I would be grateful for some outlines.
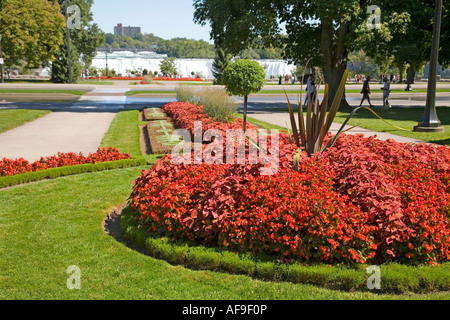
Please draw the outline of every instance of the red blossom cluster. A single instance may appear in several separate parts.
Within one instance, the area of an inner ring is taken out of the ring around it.
[[[94,153],[89,153],[89,155],[85,157],[81,153],[77,154],[73,153],[58,153],[57,155],[46,157],[41,157],[38,161],[31,163],[22,158],[13,160],[4,158],[0,162],[0,176],[9,176],[24,173],[37,171],[52,168],[77,165],[81,164],[96,163],[120,160],[125,159],[129,159],[132,157],[128,154],[122,154],[115,148],[112,147],[108,148],[100,148]]]
[[[100,79],[103,80],[126,80],[133,81],[137,80],[141,81],[144,80],[145,82],[145,78],[143,77],[124,77],[126,76],[118,77],[113,77],[101,76]],[[99,80],[99,77],[89,77],[90,80]]]
[[[224,136],[228,129],[238,130],[243,128],[243,120],[237,119],[233,122],[224,123],[216,120],[203,112],[204,107],[187,102],[173,102],[164,105],[163,109],[173,120],[176,127],[186,129],[194,136],[194,123],[198,121],[202,123],[202,134],[209,129],[216,129],[221,131]],[[249,129],[253,127],[248,126]]]
[[[180,78],[162,77],[156,77],[151,80],[160,81],[206,81],[200,78],[192,78],[188,77]]]
[[[390,261],[433,264],[450,260],[450,149],[445,146],[400,143],[391,140],[382,141],[357,135],[342,135],[332,148],[311,158],[301,157],[298,171],[293,170],[293,156],[297,151],[296,146],[290,142],[286,134],[280,134],[279,145],[280,170],[275,175],[263,176],[260,172],[261,164],[185,164],[175,165],[167,155],[137,179],[130,197],[132,207],[140,212],[140,221],[152,232],[176,239],[185,239],[234,251],[273,254],[282,260],[321,261],[329,263],[381,263]],[[176,103],[164,107],[182,127],[192,128],[192,121],[204,121],[201,107]]]

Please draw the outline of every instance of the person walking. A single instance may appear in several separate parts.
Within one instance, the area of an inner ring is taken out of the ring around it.
[[[306,107],[309,103],[309,101],[314,105],[316,97],[316,87],[314,79],[312,75],[311,74],[310,79],[309,87],[307,87],[307,96],[305,100],[305,105]],[[308,99],[312,99],[310,100]]]
[[[304,106],[306,106],[308,105],[311,89],[311,84],[313,77],[311,73],[308,77],[307,81],[306,92],[306,98],[304,104]]]
[[[384,84],[383,88],[381,88],[383,91],[383,105],[384,109],[388,109],[391,108],[391,107],[388,100],[390,92],[390,83],[387,77],[383,78]]]
[[[293,73],[291,79],[292,85],[296,84],[295,83],[295,76]]]
[[[371,108],[375,107],[371,104],[370,97],[370,88],[369,83],[371,79],[371,78],[369,75],[364,82],[363,84],[363,88],[361,92],[363,95],[361,102],[359,106],[360,107],[362,106],[363,102],[367,99]]]

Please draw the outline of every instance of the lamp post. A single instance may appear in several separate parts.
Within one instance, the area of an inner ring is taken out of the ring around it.
[[[438,117],[436,112],[436,108],[435,104],[436,100],[436,92],[437,72],[440,34],[442,13],[442,0],[436,0],[435,9],[435,13],[433,29],[433,35],[431,52],[430,65],[425,111],[421,121],[414,127],[414,131],[419,132],[443,132],[444,130]]]
[[[1,45],[2,40],[2,36],[0,33],[0,65],[1,79],[1,83],[4,83],[4,78],[3,67],[4,61],[3,61]]]
[[[64,2],[65,6],[65,10],[66,26],[66,35],[67,51],[68,65],[68,69],[69,75],[68,73],[69,80],[68,78],[70,85],[72,82],[72,70],[71,59],[70,40],[70,30],[68,24],[68,10],[67,1],[69,0],[65,0]]]
[[[106,61],[106,77],[109,77],[108,66],[108,56],[109,50],[110,50],[108,46],[107,46],[105,51]]]

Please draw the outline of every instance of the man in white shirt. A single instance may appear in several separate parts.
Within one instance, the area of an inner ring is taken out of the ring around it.
[[[392,108],[391,107],[388,100],[390,92],[390,83],[387,77],[386,77],[383,79],[384,83],[384,87],[380,89],[384,90],[383,91],[383,107],[386,109]]]

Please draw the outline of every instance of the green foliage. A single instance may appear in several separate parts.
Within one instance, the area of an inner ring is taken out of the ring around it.
[[[233,95],[243,96],[247,96],[252,93],[255,93],[261,90],[265,82],[265,72],[262,66],[258,62],[249,60],[237,60],[226,68],[222,76],[222,81],[226,88],[227,92]]]
[[[166,57],[168,58],[164,58],[160,63],[160,69],[161,73],[165,76],[172,76],[177,75],[177,70],[175,64],[175,58],[171,57]]]
[[[53,179],[65,176],[87,173],[109,170],[123,168],[135,167],[139,166],[146,165],[147,161],[143,158],[137,158],[135,159],[129,159],[92,164],[86,164],[54,168],[38,171],[21,174],[10,176],[0,177],[0,188],[18,185],[42,180],[47,179]]]
[[[231,63],[232,55],[228,53],[224,50],[218,47],[217,46],[215,57],[212,66],[212,71],[215,81],[214,79],[214,84],[218,84],[218,85],[222,84],[222,75],[224,71],[228,66]]]
[[[55,83],[68,83],[69,79],[69,70],[67,48],[64,44],[56,51],[57,60],[53,61],[51,68],[51,81]],[[79,59],[79,54],[75,46],[71,46],[71,61],[72,79],[75,83],[77,79],[77,75],[81,74],[82,69],[82,65]]]
[[[119,149],[120,152],[129,154],[134,157],[138,157],[142,156],[140,141],[139,116],[139,110],[122,110],[116,114],[108,130],[105,134],[102,140],[101,147],[106,147],[113,146]]]
[[[10,66],[24,62],[26,68],[39,68],[43,64],[55,59],[54,53],[63,42],[64,18],[58,9],[58,5],[54,1],[42,0],[27,1],[19,0],[0,0],[0,33],[2,36],[2,54],[5,59],[5,65]]]
[[[204,107],[203,112],[215,119],[225,123],[234,121],[234,116],[237,110],[238,104],[236,100],[228,95],[222,88],[214,87],[210,87],[194,88],[183,85],[177,88],[177,99],[181,102],[188,102],[203,106]]]
[[[247,106],[248,94],[255,93],[261,90],[265,82],[265,72],[263,67],[258,62],[250,60],[237,60],[226,68],[222,76],[222,82],[225,86],[228,93],[234,95],[244,96],[244,109],[243,130],[246,131]]]
[[[397,67],[402,75],[408,64],[419,70],[423,68],[430,56],[432,23],[432,19],[434,15],[434,1],[401,1],[393,3],[389,6],[383,6],[382,11],[380,28],[369,29],[367,23],[362,23],[355,29],[357,37],[357,47],[365,49],[367,55],[375,60],[377,64],[384,67],[382,71],[386,71],[391,67]]]
[[[228,53],[224,50],[220,48],[216,48],[216,53],[212,66],[212,71],[214,78],[214,84],[222,84],[222,75],[225,70],[230,64],[233,57],[232,55]]]

